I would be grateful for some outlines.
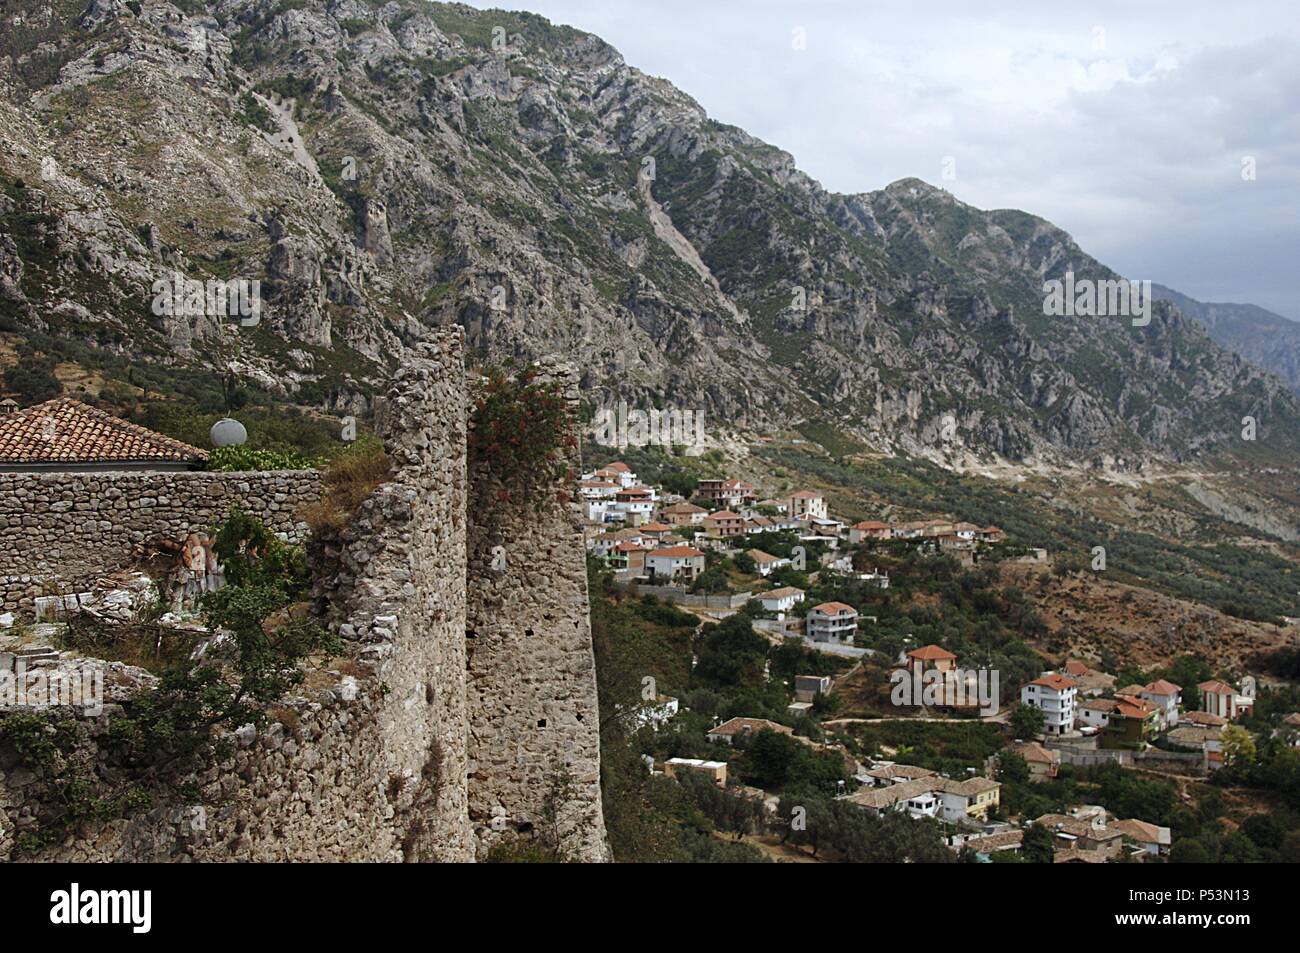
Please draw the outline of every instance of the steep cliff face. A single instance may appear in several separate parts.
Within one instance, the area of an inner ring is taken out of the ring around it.
[[[497,358],[566,353],[582,367],[587,399],[702,408],[713,422],[751,430],[817,418],[884,448],[924,450],[942,442],[1016,458],[1177,457],[1234,448],[1242,416],[1256,416],[1271,448],[1291,446],[1297,431],[1297,400],[1280,382],[1223,350],[1170,306],[1158,307],[1143,328],[1121,318],[1044,316],[1042,281],[1065,276],[1115,278],[1056,227],[1019,211],[980,212],[915,179],[861,195],[832,195],[798,170],[789,155],[718,122],[668,82],[641,74],[598,38],[532,16],[402,0],[219,0],[209,3],[19,2],[0,15],[0,140],[0,333],[80,341],[82,362],[108,352],[166,365],[205,359],[215,319],[153,314],[150,284],[163,275],[261,279],[266,304],[261,325],[245,329],[241,370],[264,387],[328,409],[358,409],[407,350],[441,325],[462,325],[470,346]]]
[[[1300,323],[1254,305],[1227,303],[1208,303],[1196,300],[1168,287],[1157,285],[1152,287],[1157,298],[1169,301],[1182,312],[1205,326],[1210,337],[1224,346],[1276,375],[1295,390],[1300,392]]]

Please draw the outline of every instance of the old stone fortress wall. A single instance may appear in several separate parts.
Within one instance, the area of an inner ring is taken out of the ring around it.
[[[192,530],[208,530],[221,523],[236,503],[294,542],[301,542],[306,529],[292,514],[302,504],[318,497],[320,475],[314,471],[281,471],[232,474],[216,472],[100,472],[0,473],[0,610],[31,610],[36,596],[80,590],[97,578],[128,563],[135,546],[160,537],[182,540]]]
[[[525,502],[500,503],[491,474],[467,474],[468,399],[460,330],[453,328],[400,369],[388,398],[379,402],[377,427],[395,464],[393,480],[378,487],[340,540],[313,544],[312,559],[324,572],[317,593],[353,656],[347,666],[312,679],[263,734],[241,729],[234,763],[201,778],[202,804],[165,804],[129,818],[101,823],[38,855],[40,860],[468,861],[482,858],[499,841],[541,833],[558,838],[562,851],[574,860],[609,860],[600,798],[598,713],[581,527],[575,505],[538,514]],[[319,491],[315,473],[0,475],[0,573],[7,605],[25,605],[51,579],[74,587],[127,562],[133,545],[145,538],[209,529],[236,503],[287,535],[300,534],[292,510]],[[33,779],[0,750],[0,860],[9,860]],[[543,376],[562,380],[576,405],[576,374],[554,363],[542,367]],[[106,728],[111,706],[95,722],[94,731]]]

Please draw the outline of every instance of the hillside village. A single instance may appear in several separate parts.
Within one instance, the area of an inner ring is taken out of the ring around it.
[[[848,523],[829,514],[826,498],[816,492],[801,489],[783,497],[760,499],[754,485],[739,479],[702,479],[690,500],[656,485],[642,485],[628,464],[616,460],[581,476],[579,490],[589,553],[613,573],[615,585],[654,595],[681,606],[725,613],[749,605],[756,628],[777,637],[797,635],[816,650],[856,659],[866,653],[854,643],[861,621],[857,607],[841,601],[812,602],[808,598],[809,583],[840,579],[883,590],[890,588],[890,575],[871,560],[881,550],[953,557],[960,565],[973,567],[984,554],[1004,546],[1006,534],[997,527],[939,518],[893,523],[871,520]],[[1033,548],[1018,558],[1046,563],[1047,551]]]
[[[951,515],[902,520],[840,519],[816,490],[796,490],[768,497],[743,478],[701,478],[683,494],[641,477],[624,461],[613,461],[581,474],[574,503],[580,523],[570,540],[585,539],[602,707],[622,735],[602,740],[605,798],[614,798],[622,754],[633,756],[631,771],[675,785],[725,835],[774,860],[1158,861],[1189,853],[1186,818],[1220,776],[1239,784],[1266,751],[1280,765],[1300,754],[1300,720],[1293,690],[1186,658],[1163,670],[1139,671],[1095,658],[1052,658],[1026,644],[1041,627],[1022,597],[999,586],[995,573],[1004,562],[1049,568],[1053,560],[1041,546]],[[158,478],[205,467],[206,454],[65,399],[0,417],[6,439],[2,469],[51,468],[71,476],[104,465],[148,466]],[[67,619],[136,611],[131,576],[88,594],[37,596],[31,625],[25,610],[0,616],[3,669],[70,670],[85,664],[67,642]],[[209,537],[187,539],[179,554],[169,620],[192,618],[195,600],[224,581]],[[645,658],[646,646],[665,636],[677,647],[672,659]],[[614,629],[632,639],[602,656],[600,634]],[[53,462],[57,441],[74,443],[77,457]],[[59,414],[55,444],[34,424]],[[631,696],[612,675],[631,664]]]
[[[591,572],[612,600],[704,636],[690,658],[695,672],[718,665],[708,643],[716,637],[737,671],[745,667],[735,654],[754,653],[748,676],[763,684],[736,684],[745,702],[692,711],[693,692],[677,698],[657,691],[622,716],[650,774],[712,788],[740,805],[721,810],[719,826],[784,861],[837,856],[824,827],[844,826],[848,807],[883,822],[902,817],[934,824],[937,839],[954,858],[983,862],[1029,860],[1080,863],[1169,860],[1175,837],[1170,822],[1177,800],[1146,815],[1135,812],[1135,797],[1098,798],[1084,777],[1102,777],[1106,787],[1180,785],[1188,805],[1187,783],[1206,783],[1254,742],[1243,724],[1255,714],[1256,680],[1205,677],[1184,688],[1160,671],[1137,683],[1104,670],[1101,661],[1066,658],[1051,666],[1038,654],[1017,658],[986,698],[977,656],[881,634],[876,600],[892,596],[891,565],[961,574],[1006,560],[1051,566],[1049,553],[998,529],[947,516],[904,521],[839,519],[818,491],[799,490],[766,497],[749,481],[727,477],[700,479],[688,495],[642,480],[627,462],[612,461],[582,474],[579,489]],[[819,838],[799,829],[799,790],[819,789],[831,803]],[[1266,739],[1300,751],[1300,714],[1273,715]],[[921,691],[921,697],[881,699],[886,683]]]

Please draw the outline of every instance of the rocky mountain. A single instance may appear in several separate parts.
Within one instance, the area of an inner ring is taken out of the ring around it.
[[[1169,301],[1183,313],[1205,325],[1211,338],[1274,374],[1300,393],[1300,323],[1252,304],[1206,303],[1189,297],[1173,289],[1156,284],[1152,290],[1158,299]]]
[[[407,0],[129,0],[10,0],[0,11],[0,332],[15,355],[25,346],[112,378],[128,363],[173,379],[213,359],[219,317],[157,312],[157,280],[260,280],[261,322],[239,327],[235,368],[266,391],[332,411],[363,411],[375,386],[430,329],[457,322],[486,360],[565,353],[580,362],[591,406],[623,397],[647,405],[705,410],[710,428],[756,432],[816,423],[882,449],[1138,466],[1152,456],[1177,459],[1242,451],[1241,418],[1253,416],[1268,454],[1297,444],[1300,404],[1279,380],[1224,349],[1176,307],[1158,303],[1144,327],[1124,317],[1047,316],[1042,283],[1073,272],[1077,279],[1118,279],[1050,223],[1019,211],[979,211],[914,178],[856,196],[830,193],[797,169],[790,155],[713,119],[670,82],[642,74],[599,38],[529,15]]]

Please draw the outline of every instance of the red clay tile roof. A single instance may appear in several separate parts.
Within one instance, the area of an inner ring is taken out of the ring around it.
[[[1212,692],[1217,694],[1230,695],[1235,695],[1236,691],[1233,687],[1219,680],[1210,680],[1199,684],[1198,687],[1202,692]]]
[[[917,649],[912,650],[907,653],[909,657],[924,661],[943,660],[955,660],[958,656],[936,645],[928,645]]]
[[[123,420],[70,398],[58,398],[23,410],[0,416],[0,464],[29,465],[140,463],[201,463],[207,460],[207,452]]]
[[[1077,688],[1077,684],[1074,680],[1055,673],[1051,673],[1032,681],[1028,684],[1050,688],[1056,691],[1060,691],[1067,690],[1071,688]]]
[[[674,547],[663,548],[654,550],[650,555],[653,557],[676,558],[688,558],[703,557],[705,553],[692,547],[682,545]]]
[[[1120,697],[1117,701],[1117,706],[1112,716],[1127,718],[1145,719],[1158,709],[1151,703],[1138,698]]]
[[[1046,763],[1051,764],[1059,761],[1059,753],[1050,750],[1035,741],[1016,746],[1014,750],[1028,762]]]
[[[803,595],[803,590],[793,587],[781,587],[764,592],[759,593],[754,597],[761,600],[779,599],[795,595]]]
[[[1079,703],[1078,706],[1081,709],[1089,709],[1106,712],[1110,712],[1118,709],[1118,702],[1113,699],[1095,698],[1097,699],[1089,699]]]
[[[852,606],[839,602],[832,601],[820,604],[814,607],[811,611],[827,615],[835,615],[844,612],[857,612]]]
[[[1119,831],[1123,834],[1141,843],[1168,844],[1168,832],[1162,840],[1161,829],[1156,825],[1136,819],[1116,820],[1109,825],[1110,829]]]
[[[729,736],[740,734],[744,732],[755,732],[765,730],[770,730],[780,734],[792,735],[794,729],[765,719],[744,717],[735,717],[708,730],[706,734]]]
[[[1144,690],[1149,693],[1160,695],[1171,695],[1181,692],[1181,687],[1164,679],[1160,679],[1147,684]]]

